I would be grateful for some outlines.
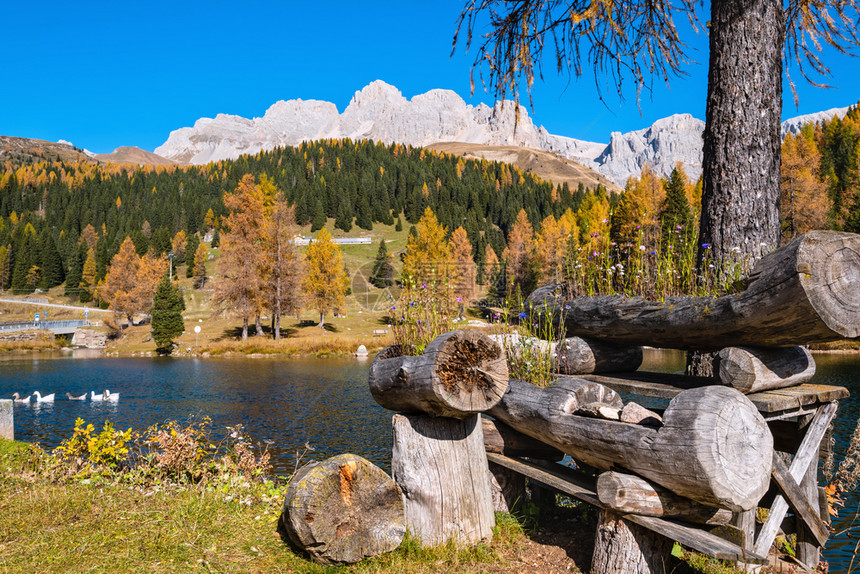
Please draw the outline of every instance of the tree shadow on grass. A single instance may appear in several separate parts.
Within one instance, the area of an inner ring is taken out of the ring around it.
[[[241,340],[242,332],[242,326],[224,329],[219,337],[212,339],[217,342],[228,340]],[[297,328],[281,326],[281,338],[288,338],[296,336],[299,333]],[[273,329],[269,326],[263,325],[263,336],[260,338],[273,339]],[[248,340],[253,339],[256,335],[256,328],[251,324],[248,331]]]

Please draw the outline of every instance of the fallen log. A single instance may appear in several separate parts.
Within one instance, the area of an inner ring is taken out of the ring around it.
[[[289,483],[283,509],[282,521],[289,537],[295,544],[307,552],[314,561],[324,564],[352,563],[393,550],[398,547],[405,533],[404,507],[399,488],[390,477],[367,460],[352,454],[344,454],[319,462],[311,463],[298,470]]]
[[[718,353],[718,364],[716,368],[721,383],[735,388],[746,394],[798,385],[809,381],[815,374],[815,362],[810,352],[804,347],[797,346],[788,348],[726,347]]]
[[[462,420],[424,415],[397,415],[393,417],[394,441],[392,455],[392,475],[403,493],[406,527],[424,546],[435,546],[443,544],[449,540],[468,545],[491,539],[494,517],[487,458],[485,453],[479,414]]]
[[[512,378],[505,396],[488,414],[519,431],[549,444],[579,460],[600,470],[621,466],[654,482],[679,495],[707,505],[725,508],[735,511],[752,509],[768,489],[773,451],[772,439],[766,423],[749,399],[734,389],[720,386],[698,388],[680,392],[669,404],[663,415],[663,425],[659,429],[573,415],[580,402],[570,387],[578,385],[580,395],[598,396],[602,385],[579,379],[567,379],[566,383],[543,389]]]
[[[728,510],[703,505],[677,495],[659,486],[654,485],[646,480],[633,475],[611,471],[602,473],[597,479],[597,491],[600,501],[620,513],[659,517],[676,518],[695,523],[713,525],[726,525],[732,520],[733,513]]]
[[[640,366],[643,359],[643,352],[641,346],[617,345],[589,338],[577,337],[569,337],[554,345],[554,353],[556,369],[559,373],[570,375],[598,373],[636,371]]]
[[[407,413],[424,413],[447,417],[462,418],[485,411],[499,401],[507,385],[508,372],[504,354],[500,346],[484,335],[473,331],[452,331],[439,336],[429,344],[421,356],[404,356],[399,346],[392,346],[382,350],[374,360],[370,368],[369,383],[371,394],[378,404],[393,411]]]
[[[718,298],[704,297],[671,297],[663,301],[647,301],[639,297],[609,296],[581,297],[566,301],[557,297],[551,288],[538,290],[529,297],[528,303],[535,313],[550,313],[557,327],[570,336],[592,337],[611,342],[704,351],[717,351],[724,347],[739,345],[778,347],[824,342],[860,336],[860,235],[829,231],[812,231],[760,259],[752,269],[743,292]]]

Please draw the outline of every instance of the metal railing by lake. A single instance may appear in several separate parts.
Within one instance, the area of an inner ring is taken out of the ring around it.
[[[77,328],[88,326],[94,326],[101,323],[85,320],[62,320],[58,321],[38,321],[12,322],[0,323],[0,332],[9,332],[31,330],[50,330],[53,334],[58,335],[73,334]]]

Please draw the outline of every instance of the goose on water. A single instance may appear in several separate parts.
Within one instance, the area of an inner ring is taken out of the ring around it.
[[[104,401],[104,394],[100,394],[96,395],[94,391],[90,391],[90,397],[91,401],[100,402]]]
[[[69,400],[80,401],[84,401],[87,397],[86,393],[79,395],[72,395],[71,393],[67,392],[66,391],[65,395],[68,399]]]
[[[13,401],[19,403],[29,403],[32,395],[29,395],[25,397],[20,397],[19,393],[15,392],[12,396],[13,396]]]
[[[34,391],[33,395],[34,395],[37,403],[50,402],[54,402],[55,394],[56,393],[52,393],[46,396],[42,396],[39,391]]]
[[[111,393],[109,390],[105,389],[103,396],[104,401],[118,402],[120,394],[121,393]]]

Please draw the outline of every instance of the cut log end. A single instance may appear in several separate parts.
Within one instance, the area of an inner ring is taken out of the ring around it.
[[[500,361],[504,362],[500,346],[487,338],[468,336],[447,339],[439,352],[449,355],[449,360],[439,365],[436,372],[445,389],[452,394],[471,393],[478,389],[485,391],[495,388],[497,380],[505,378],[506,372],[502,372]]]
[[[860,337],[860,289],[856,286],[860,285],[860,234],[814,231],[803,236],[798,255],[797,269],[801,277],[801,283],[809,296],[810,302],[826,325],[836,333],[846,338]]]
[[[400,543],[405,533],[404,509],[400,491],[394,481],[380,469],[365,459],[353,454],[344,454],[303,467],[295,474],[288,487],[283,510],[283,523],[290,538],[295,544],[306,551],[314,561],[324,564],[351,563],[395,549]]]
[[[713,504],[736,511],[752,509],[769,488],[773,447],[773,439],[766,422],[751,402],[737,390],[727,387],[705,387],[684,391],[672,400],[664,416],[665,428],[674,429],[679,440],[693,446],[691,453],[696,459],[697,465],[706,473],[701,478],[709,483],[711,495],[703,500],[697,489],[691,492],[675,491],[681,494],[708,504]]]

